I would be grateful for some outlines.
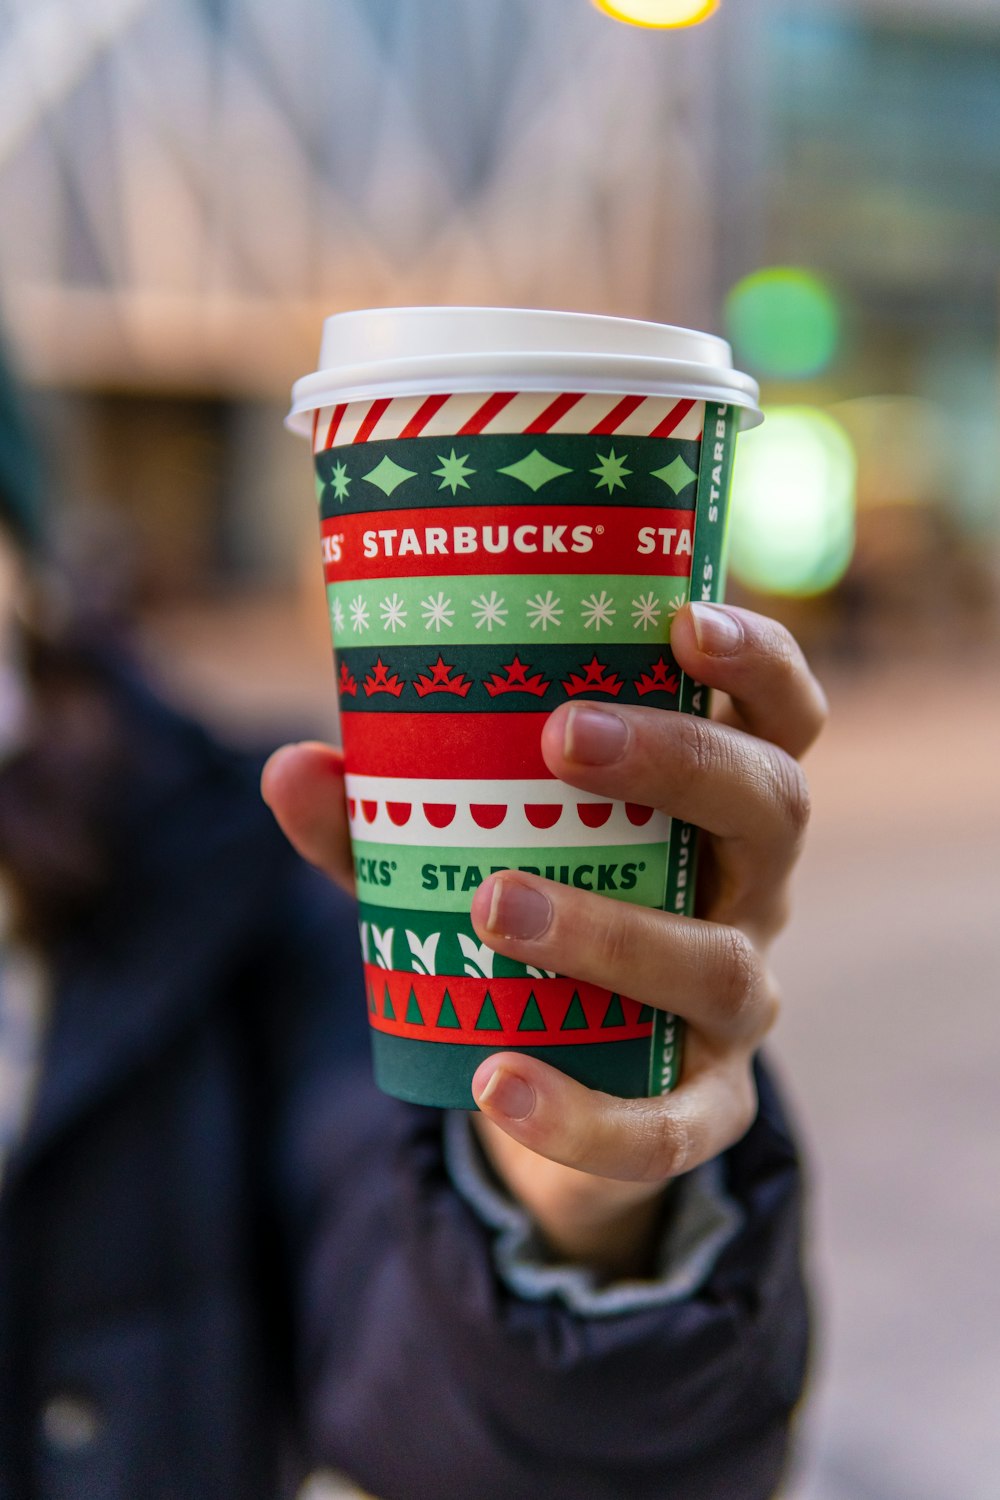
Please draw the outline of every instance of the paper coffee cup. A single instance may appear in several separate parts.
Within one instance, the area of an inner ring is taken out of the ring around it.
[[[629,996],[517,963],[482,946],[468,916],[474,890],[491,871],[523,869],[614,899],[690,914],[694,892],[696,830],[660,812],[583,793],[553,778],[540,754],[544,718],[562,702],[591,700],[705,714],[708,694],[680,671],[670,651],[670,618],[688,598],[717,600],[722,592],[727,502],[736,431],[760,421],[755,383],[732,368],[729,347],[710,335],[649,323],[570,313],[482,308],[407,308],[346,313],[325,321],[319,370],[296,383],[289,425],[313,440],[324,566],[334,645],[376,1082],[389,1094],[431,1106],[472,1108],[471,1079],[481,1060],[502,1048],[530,1052],[591,1086],[629,1097],[672,1089],[681,1069],[681,1023]]]

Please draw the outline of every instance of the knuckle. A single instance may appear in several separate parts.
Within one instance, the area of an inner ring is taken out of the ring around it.
[[[598,962],[602,971],[608,974],[617,974],[635,953],[636,944],[628,914],[616,905],[602,903],[600,915],[593,920],[591,926]]]
[[[718,946],[717,960],[721,977],[719,1002],[730,1022],[736,1022],[742,1019],[759,995],[761,978],[759,960],[752,942],[739,928],[725,927],[718,931],[716,939]]]
[[[692,1123],[683,1111],[670,1106],[670,1102],[659,1101],[659,1107],[652,1110],[645,1108],[635,1112],[631,1117],[633,1134],[631,1154],[634,1165],[632,1176],[638,1181],[659,1183],[681,1175],[691,1165],[695,1148],[695,1139]]]
[[[805,832],[811,815],[811,797],[808,782],[800,766],[789,756],[780,753],[776,762],[776,798],[782,813],[796,838],[801,839]]]
[[[716,759],[716,745],[706,721],[695,715],[685,713],[676,715],[675,731],[680,752],[677,767],[677,775],[685,784],[696,784],[712,769]]]

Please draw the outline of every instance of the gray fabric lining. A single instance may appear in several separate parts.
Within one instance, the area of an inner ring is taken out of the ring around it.
[[[597,1274],[577,1265],[553,1263],[527,1213],[505,1194],[490,1173],[474,1135],[470,1114],[449,1111],[444,1117],[443,1140],[446,1165],[454,1187],[485,1224],[495,1231],[494,1260],[498,1274],[513,1293],[527,1300],[558,1299],[573,1311],[588,1317],[619,1316],[687,1299],[700,1288],[722,1250],[742,1226],[743,1212],[725,1188],[720,1160],[716,1159],[675,1180],[669,1188],[674,1200],[658,1252],[656,1279],[601,1284]]]

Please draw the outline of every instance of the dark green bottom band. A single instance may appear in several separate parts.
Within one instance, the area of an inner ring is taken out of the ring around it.
[[[471,1079],[480,1063],[500,1049],[459,1044],[420,1042],[374,1030],[371,1032],[376,1083],[383,1092],[410,1102],[441,1108],[476,1109],[471,1090]],[[587,1086],[622,1097],[645,1097],[648,1093],[650,1040],[642,1039],[617,1042],[513,1049],[552,1064]]]

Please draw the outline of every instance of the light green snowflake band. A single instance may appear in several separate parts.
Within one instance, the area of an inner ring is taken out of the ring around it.
[[[669,643],[671,617],[688,599],[689,580],[681,577],[565,575],[551,580],[545,577],[512,575],[490,580],[460,576],[337,583],[327,587],[332,633],[338,647],[425,643],[467,645],[509,639],[515,644],[537,640],[552,644],[598,641],[622,644]]]

